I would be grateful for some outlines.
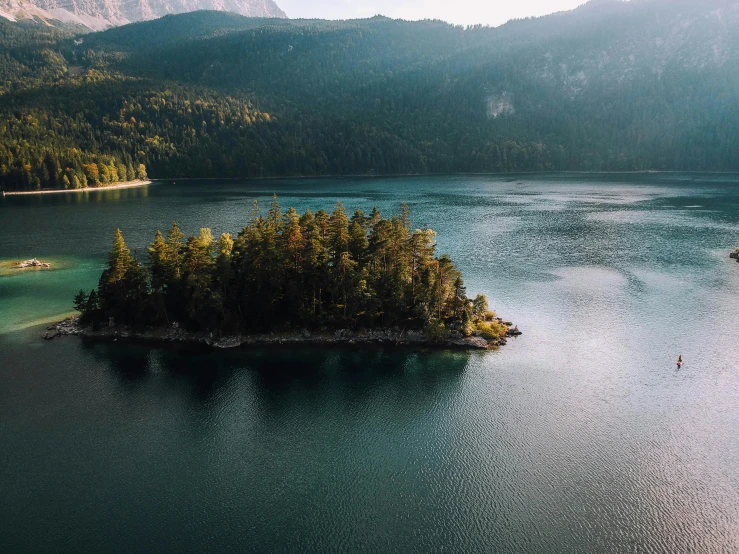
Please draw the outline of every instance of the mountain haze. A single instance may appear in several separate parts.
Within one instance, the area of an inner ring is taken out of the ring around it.
[[[629,2],[602,0],[553,16],[515,21],[498,28],[452,26],[439,21],[405,22],[382,17],[344,22],[247,18],[224,12],[196,12],[128,25],[76,38],[38,33],[11,23],[0,25],[0,37],[7,45],[0,62],[0,181],[7,188],[58,186],[94,159],[119,160],[124,166],[144,164],[153,177],[250,177],[300,175],[544,171],[739,171],[739,3],[720,0],[633,0]]]

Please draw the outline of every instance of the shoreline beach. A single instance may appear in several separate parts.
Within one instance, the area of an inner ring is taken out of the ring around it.
[[[99,187],[90,187],[78,189],[62,189],[30,191],[3,191],[2,196],[20,196],[45,194],[68,193],[90,192],[91,191],[115,190],[139,187],[151,184],[153,182],[149,180],[142,181],[137,181],[115,184]]]

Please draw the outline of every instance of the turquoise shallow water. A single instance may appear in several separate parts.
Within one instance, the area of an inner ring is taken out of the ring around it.
[[[59,196],[8,198],[0,202],[0,259],[63,257],[70,260],[70,269],[0,278],[0,534],[0,551],[92,551],[231,550],[262,552],[739,552],[739,332],[739,265],[727,256],[739,243],[739,178],[674,174],[668,176],[446,177],[401,179],[159,183],[147,188]],[[76,289],[94,287],[116,226],[121,226],[130,246],[141,249],[175,218],[188,233],[209,225],[215,232],[236,232],[249,215],[254,197],[266,203],[275,191],[284,206],[318,209],[341,199],[348,208],[394,210],[408,200],[416,226],[428,224],[439,232],[439,251],[449,252],[464,272],[469,293],[485,292],[500,314],[517,322],[526,334],[496,353],[465,353],[335,349],[261,350],[218,352],[161,349],[120,343],[85,345],[75,339],[42,342],[33,323],[68,311]],[[680,353],[688,362],[679,372],[673,363]]]

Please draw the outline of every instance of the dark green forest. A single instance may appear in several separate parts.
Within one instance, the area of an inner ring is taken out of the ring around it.
[[[250,19],[222,12],[198,12],[173,16],[84,35],[68,30],[0,21],[0,187],[7,189],[75,188],[141,178],[306,176],[541,171],[739,170],[739,22],[715,17],[723,1],[637,0],[626,3],[604,0],[562,14],[512,22],[498,28],[453,26],[438,21],[406,22],[381,18],[342,22]]]
[[[424,329],[430,336],[443,337],[452,327],[467,336],[478,330],[487,340],[503,337],[508,329],[493,318],[483,294],[470,301],[460,273],[447,255],[436,256],[435,233],[429,229],[411,230],[409,208],[404,204],[399,215],[387,219],[376,208],[369,215],[357,210],[350,216],[339,202],[330,214],[324,210],[300,214],[291,208],[283,213],[275,196],[266,214],[261,214],[256,200],[251,219],[234,240],[229,233],[215,239],[209,229],[201,229],[199,235],[186,237],[174,222],[165,235],[157,232],[144,260],[137,259],[126,245],[120,228],[116,233],[107,266],[96,290],[79,292],[74,301],[84,323],[97,327],[113,324],[137,327],[170,327],[175,323],[191,330],[215,332],[265,332],[306,328],[315,330],[344,328],[361,329],[396,326],[408,329]]]

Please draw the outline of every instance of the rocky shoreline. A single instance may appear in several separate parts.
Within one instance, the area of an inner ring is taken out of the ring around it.
[[[63,336],[78,336],[84,339],[108,341],[127,340],[175,344],[201,345],[221,349],[249,346],[300,345],[383,345],[475,350],[487,350],[506,344],[506,337],[489,341],[480,336],[463,337],[459,332],[451,332],[449,336],[444,338],[434,338],[416,330],[408,331],[397,328],[379,329],[354,332],[347,329],[336,330],[332,333],[312,333],[307,330],[296,332],[255,335],[236,335],[216,337],[211,333],[194,333],[176,327],[139,330],[127,328],[107,328],[96,330],[79,326],[79,318],[69,318],[47,328],[43,338],[49,340]],[[516,329],[508,331],[507,336],[518,336],[522,333]]]

